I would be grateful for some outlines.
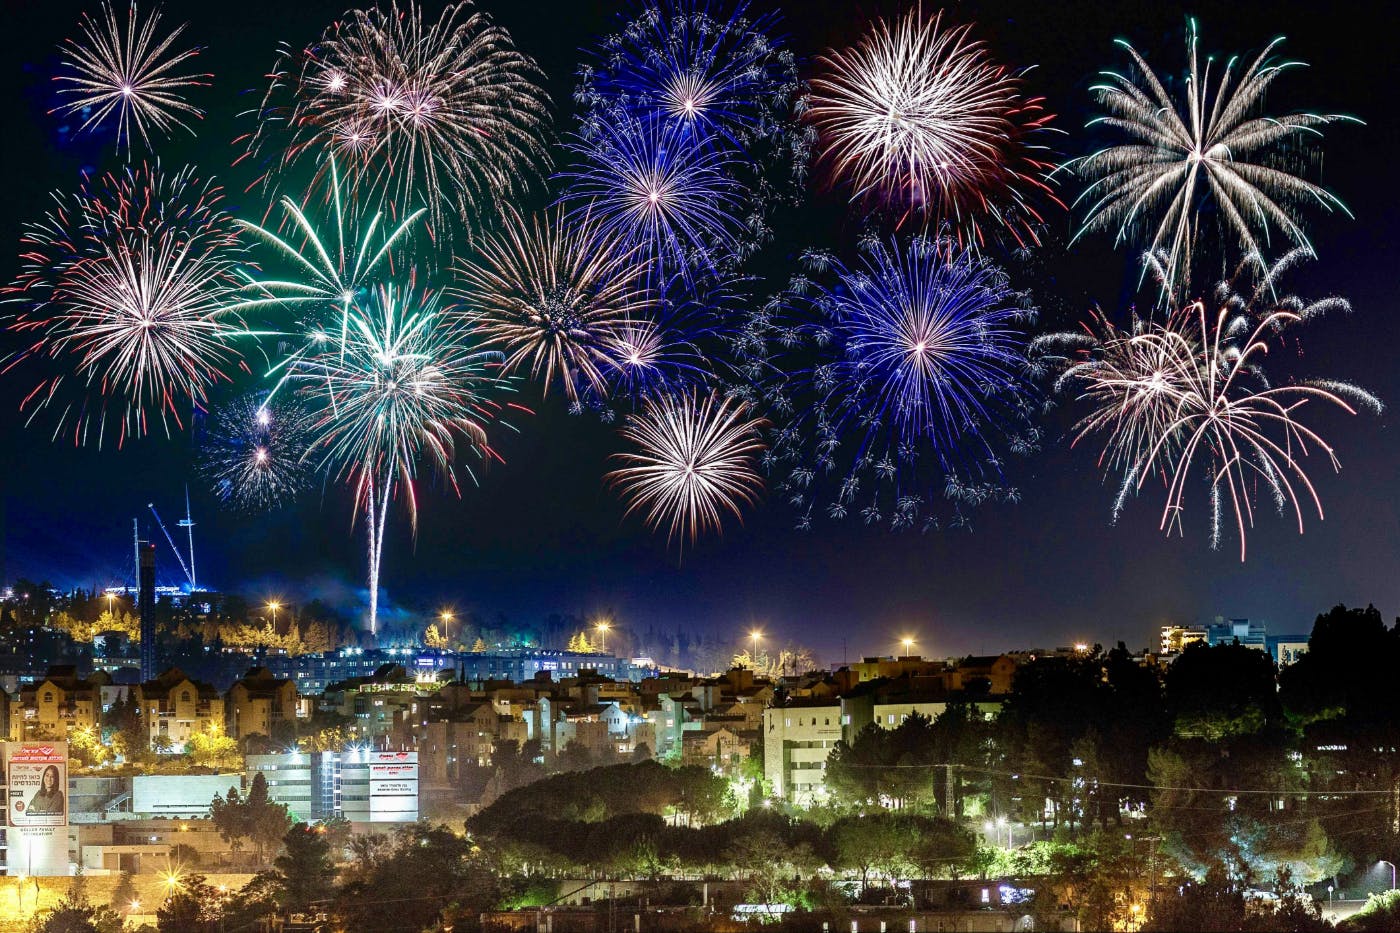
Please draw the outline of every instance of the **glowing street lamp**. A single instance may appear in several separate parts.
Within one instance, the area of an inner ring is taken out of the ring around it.
[[[915,643],[914,638],[907,636],[901,639],[901,644],[904,650],[904,656],[908,657],[912,656],[912,650]]]
[[[600,651],[606,654],[606,636],[610,628],[610,621],[603,620],[596,623],[595,627],[599,634],[600,640]]]
[[[1390,890],[1395,890],[1397,886],[1396,881],[1396,867],[1395,863],[1385,860],[1381,860],[1376,864],[1389,866],[1391,870],[1391,883]]]
[[[445,643],[447,641],[448,633],[448,627],[454,616],[450,610],[442,610],[439,617],[443,625],[443,630],[442,634]]]
[[[277,622],[277,613],[281,606],[280,602],[276,601],[271,601],[267,604],[267,608],[271,611],[272,617],[272,626],[275,632]]]
[[[763,636],[762,632],[755,629],[749,633],[752,646],[750,655],[756,669],[757,663],[758,642]]]
[[[161,874],[161,880],[166,885],[168,895],[172,894],[182,886],[182,878],[180,872],[176,870],[169,870]]]

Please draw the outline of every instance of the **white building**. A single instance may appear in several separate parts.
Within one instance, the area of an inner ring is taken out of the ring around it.
[[[248,781],[261,772],[267,783],[270,800],[287,805],[293,817],[308,821],[341,817],[356,823],[417,822],[419,810],[419,770],[418,753],[354,749],[341,752],[292,753],[247,756]]]
[[[763,732],[764,766],[765,777],[774,795],[800,806],[810,805],[824,797],[826,760],[832,749],[842,737],[841,708],[838,702],[823,701],[816,705],[793,705],[769,708],[764,711]]]

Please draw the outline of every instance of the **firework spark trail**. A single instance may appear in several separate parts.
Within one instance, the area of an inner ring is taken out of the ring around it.
[[[577,401],[583,389],[607,397],[609,369],[625,363],[616,355],[637,321],[644,321],[655,300],[645,281],[645,265],[638,260],[639,247],[628,248],[598,231],[588,214],[570,220],[559,206],[528,222],[510,210],[502,229],[478,242],[474,258],[462,263],[458,294],[478,324],[484,345],[503,349],[505,375],[528,367],[531,377],[541,380],[546,394],[557,376],[569,400]]]
[[[198,54],[197,48],[171,54],[172,47],[186,27],[182,25],[161,39],[158,31],[159,11],[142,22],[135,1],[131,1],[124,30],[110,2],[104,2],[100,19],[84,12],[81,24],[82,38],[65,40],[59,50],[66,73],[55,76],[60,95],[73,98],[51,112],[67,115],[90,111],[78,131],[89,131],[103,124],[115,113],[118,148],[130,151],[133,127],[147,147],[151,145],[148,127],[167,135],[173,128],[191,129],[182,117],[202,118],[203,112],[186,102],[180,95],[187,88],[208,85],[209,74],[175,74],[177,68]]]
[[[456,309],[442,309],[438,294],[410,284],[406,287],[379,286],[364,304],[352,304],[345,340],[330,342],[296,368],[293,378],[318,412],[313,422],[311,458],[337,479],[348,482],[356,491],[357,508],[362,508],[369,528],[370,630],[377,630],[379,576],[389,503],[400,491],[406,499],[415,531],[418,511],[414,483],[424,464],[437,468],[454,490],[460,491],[455,460],[463,447],[485,459],[500,459],[487,441],[487,426],[496,421],[501,406],[492,396],[510,386],[499,375],[500,353],[477,349],[473,323]]]
[[[620,433],[639,450],[614,455],[627,465],[606,477],[629,501],[626,514],[644,510],[647,523],[656,529],[668,525],[668,542],[680,535],[694,541],[702,531],[720,530],[725,512],[741,518],[741,506],[754,503],[763,485],[756,468],[756,456],[763,448],[760,433],[764,421],[747,417],[747,406],[733,399],[710,395],[699,401],[694,393],[664,396],[647,402]]]
[[[284,196],[279,202],[289,231],[283,232],[242,220],[236,221],[240,227],[287,262],[288,274],[278,278],[256,277],[244,271],[245,284],[230,309],[243,314],[271,310],[294,312],[301,339],[295,349],[274,363],[269,372],[284,382],[302,360],[337,336],[343,346],[346,339],[353,304],[366,298],[372,286],[393,273],[396,260],[401,264],[410,236],[426,213],[426,208],[413,211],[396,224],[386,221],[382,212],[358,214],[343,192],[339,170],[333,157],[329,158],[330,230],[318,225],[327,218],[309,216],[305,207]]]
[[[155,419],[165,431],[184,428],[185,406],[205,408],[209,387],[228,379],[231,367],[243,365],[234,343],[264,334],[248,330],[230,303],[241,250],[231,218],[222,210],[220,189],[199,182],[188,169],[173,175],[145,166],[87,180],[75,194],[54,194],[56,205],[44,221],[26,226],[21,277],[6,291],[9,301],[22,306],[9,325],[31,343],[4,366],[39,365],[45,373],[20,406],[30,409],[29,421],[50,408],[57,410],[55,437],[70,429],[78,445],[95,436],[98,443],[114,428],[119,442],[148,434]]]
[[[206,433],[200,444],[200,468],[222,502],[249,510],[266,510],[278,507],[301,492],[305,487],[310,469],[305,457],[309,444],[310,412],[287,392],[274,399],[268,391],[254,391],[214,407],[206,423]]]
[[[352,193],[360,203],[381,205],[387,210],[411,203],[426,204],[435,235],[449,238],[457,227],[472,228],[499,200],[521,193],[548,163],[543,137],[548,121],[548,98],[536,80],[541,76],[535,63],[516,49],[508,33],[465,3],[449,4],[436,21],[426,20],[418,2],[391,0],[388,6],[354,11],[327,29],[320,41],[284,62],[274,74],[259,116],[259,127],[249,140],[251,153],[270,151],[273,164],[265,180],[271,184],[303,160],[334,151],[353,180]]]
[[[1321,499],[1302,462],[1313,449],[1322,451],[1335,470],[1340,466],[1330,443],[1300,419],[1314,401],[1355,415],[1358,405],[1379,412],[1382,402],[1357,386],[1335,381],[1272,385],[1261,366],[1271,338],[1337,304],[1336,298],[1306,306],[1295,297],[1259,302],[1268,296],[1257,287],[1249,297],[1222,285],[1210,307],[1202,300],[1184,306],[1160,322],[1137,319],[1125,330],[1098,314],[1079,341],[1085,358],[1068,366],[1057,384],[1082,386],[1079,399],[1090,404],[1090,412],[1077,424],[1076,442],[1093,435],[1106,436],[1101,463],[1124,474],[1115,503],[1115,514],[1130,490],[1139,492],[1150,476],[1160,477],[1167,491],[1160,528],[1181,533],[1189,478],[1203,473],[1210,487],[1212,545],[1218,544],[1227,511],[1240,538],[1240,559],[1245,560],[1247,531],[1255,524],[1254,483],[1269,491],[1281,511],[1292,511],[1301,534],[1308,502],[1323,517]],[[1273,282],[1278,274],[1271,270],[1262,279]]]
[[[1215,209],[1221,232],[1233,239],[1239,256],[1265,253],[1271,232],[1281,233],[1293,245],[1309,245],[1302,223],[1303,208],[1316,205],[1350,215],[1338,197],[1299,176],[1297,162],[1317,160],[1307,145],[1321,135],[1319,127],[1354,118],[1308,113],[1274,116],[1263,112],[1265,94],[1277,78],[1302,63],[1272,58],[1283,38],[1275,39],[1236,79],[1238,58],[1230,58],[1212,88],[1211,59],[1201,68],[1196,25],[1192,20],[1187,39],[1188,57],[1185,100],[1174,99],[1143,57],[1126,42],[1119,40],[1141,73],[1141,84],[1111,71],[1093,90],[1106,114],[1089,122],[1121,133],[1128,141],[1102,149],[1074,163],[1077,171],[1092,180],[1075,203],[1086,205],[1086,218],[1078,236],[1113,229],[1117,243],[1141,246],[1135,234],[1150,232],[1149,252],[1169,255],[1167,283],[1176,288],[1191,280],[1191,259],[1202,238],[1200,207],[1206,202]]]
[[[818,131],[823,156],[837,177],[850,181],[854,199],[887,202],[903,221],[917,215],[935,228],[947,224],[963,243],[981,245],[1004,230],[1020,247],[1039,243],[1037,228],[1044,222],[1043,205],[1060,205],[1047,181],[1055,168],[1041,147],[1030,141],[1052,121],[1041,99],[1023,97],[1020,79],[991,60],[984,45],[970,37],[970,27],[943,28],[941,15],[928,20],[917,7],[893,26],[880,19],[855,47],[831,53],[820,60],[822,71],[814,81],[809,118]]]

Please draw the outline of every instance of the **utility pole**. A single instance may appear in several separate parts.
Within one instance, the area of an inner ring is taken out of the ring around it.
[[[954,785],[957,765],[952,763],[943,765],[945,769],[945,787],[944,814],[946,819],[955,819],[955,789]]]

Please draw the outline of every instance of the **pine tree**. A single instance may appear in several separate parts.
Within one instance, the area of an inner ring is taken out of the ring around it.
[[[303,911],[315,903],[328,899],[332,892],[335,869],[325,827],[313,827],[304,823],[293,826],[282,838],[284,852],[274,860],[274,871],[277,881],[276,898],[281,909],[290,913]]]

